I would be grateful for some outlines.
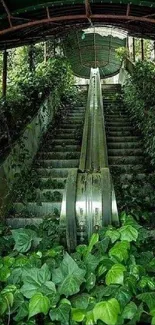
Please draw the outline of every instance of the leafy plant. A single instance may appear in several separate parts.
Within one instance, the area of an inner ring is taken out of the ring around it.
[[[40,244],[44,241],[40,239],[40,230],[36,230],[30,228],[14,230],[12,232],[15,242],[14,251],[0,258],[0,312],[2,324],[8,322],[19,325],[29,324],[34,324],[38,325],[42,324],[69,325],[81,324],[86,325],[100,324],[115,325],[136,324],[140,321],[144,323],[147,315],[147,322],[154,324],[155,296],[155,277],[154,273],[155,257],[154,233],[142,227],[129,215],[121,214],[122,224],[121,228],[115,228],[110,226],[92,235],[88,245],[78,245],[75,252],[69,255],[59,243],[54,241],[50,243],[50,248],[43,247],[40,251]],[[32,245],[34,240],[36,246]]]

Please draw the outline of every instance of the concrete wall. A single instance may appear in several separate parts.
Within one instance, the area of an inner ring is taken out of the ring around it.
[[[12,194],[13,188],[15,181],[21,181],[21,172],[26,171],[30,168],[33,160],[38,150],[42,136],[43,136],[47,129],[49,124],[52,120],[54,116],[57,104],[56,100],[57,96],[51,95],[45,101],[41,106],[37,114],[33,119],[26,127],[23,133],[20,137],[15,143],[10,153],[3,163],[0,166],[0,215],[1,219],[4,219],[4,215],[10,202],[10,198]]]

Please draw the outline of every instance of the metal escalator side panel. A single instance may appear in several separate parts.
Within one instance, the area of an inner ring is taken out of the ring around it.
[[[77,228],[81,237],[84,236],[82,237],[86,236],[88,241],[89,239],[94,231],[94,230],[102,227],[102,202],[101,179],[101,174],[99,173],[80,173],[82,174],[78,174],[77,186],[76,209],[76,216]]]
[[[78,169],[77,168],[73,168],[69,170],[68,176],[66,184],[66,188],[64,192],[63,200],[60,218],[60,228],[64,231],[66,227],[66,234],[67,246],[69,251],[74,251],[77,245],[77,234],[76,217],[76,213],[75,209],[76,203],[76,195],[77,181]]]

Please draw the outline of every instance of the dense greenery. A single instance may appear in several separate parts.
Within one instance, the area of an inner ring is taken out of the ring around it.
[[[60,56],[49,58],[46,62],[40,52],[38,52],[34,61],[35,69],[31,71],[30,70],[28,62],[28,52],[27,48],[21,48],[20,51],[11,52],[10,57],[10,62],[8,74],[8,84],[6,101],[2,98],[0,102],[0,114],[1,124],[0,131],[1,135],[0,142],[0,150],[2,155],[6,149],[11,146],[14,140],[19,137],[19,133],[28,122],[33,118],[46,96],[51,92],[55,100],[55,104],[58,108],[64,98],[68,96],[73,82],[73,77],[68,63],[64,57]]]
[[[14,230],[1,226],[0,247],[1,251],[0,266],[0,311],[1,319],[0,324],[37,325],[45,324],[49,325],[56,324],[69,325],[82,324],[91,325],[95,324],[120,325],[127,324],[133,325],[139,322],[155,324],[155,259],[154,252],[155,248],[154,239],[155,233],[138,225],[130,215],[121,214],[122,226],[118,229],[111,227],[102,230],[98,233],[93,234],[88,245],[78,245],[76,251],[69,254],[64,247],[60,244],[58,226],[49,219],[45,220],[38,228],[34,227]]]
[[[140,61],[135,64],[135,68],[132,74],[128,79],[124,87],[124,94],[123,98],[125,106],[134,122],[134,124],[138,127],[142,134],[144,141],[145,151],[150,158],[151,164],[155,167],[155,67],[154,63],[146,61]]]

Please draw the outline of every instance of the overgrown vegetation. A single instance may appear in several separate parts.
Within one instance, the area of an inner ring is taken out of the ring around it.
[[[5,149],[10,148],[14,140],[18,138],[20,132],[26,124],[28,124],[38,110],[40,105],[51,92],[55,102],[55,104],[58,108],[68,95],[71,89],[73,81],[72,73],[69,64],[65,58],[58,55],[54,57],[50,57],[47,61],[44,60],[44,56],[41,57],[41,49],[38,51],[34,61],[35,69],[30,70],[28,51],[23,47],[21,51],[11,52],[10,57],[10,61],[8,76],[8,84],[6,101],[2,98],[0,102],[0,111],[1,109],[0,117],[1,123],[0,134],[1,132],[0,146],[1,156],[5,151]],[[15,65],[18,57],[18,64]],[[11,57],[11,53],[13,57]]]
[[[34,227],[14,230],[1,226],[1,236],[0,247],[1,251],[0,266],[0,305],[1,325],[12,324],[25,325],[49,325],[94,324],[121,325],[128,324],[132,325],[141,323],[155,324],[155,259],[154,252],[155,248],[154,239],[155,233],[142,227],[129,215],[121,214],[122,225],[120,228],[108,227],[92,235],[88,245],[78,245],[75,252],[68,253],[65,247],[60,244],[58,226],[50,219],[45,220],[38,228]]]
[[[125,106],[129,113],[133,121],[135,126],[140,130],[144,140],[144,148],[146,153],[150,158],[150,162],[154,168],[155,164],[155,67],[154,63],[146,61],[142,61],[135,63],[135,68],[132,74],[128,79],[124,87],[124,92],[123,99]]]

